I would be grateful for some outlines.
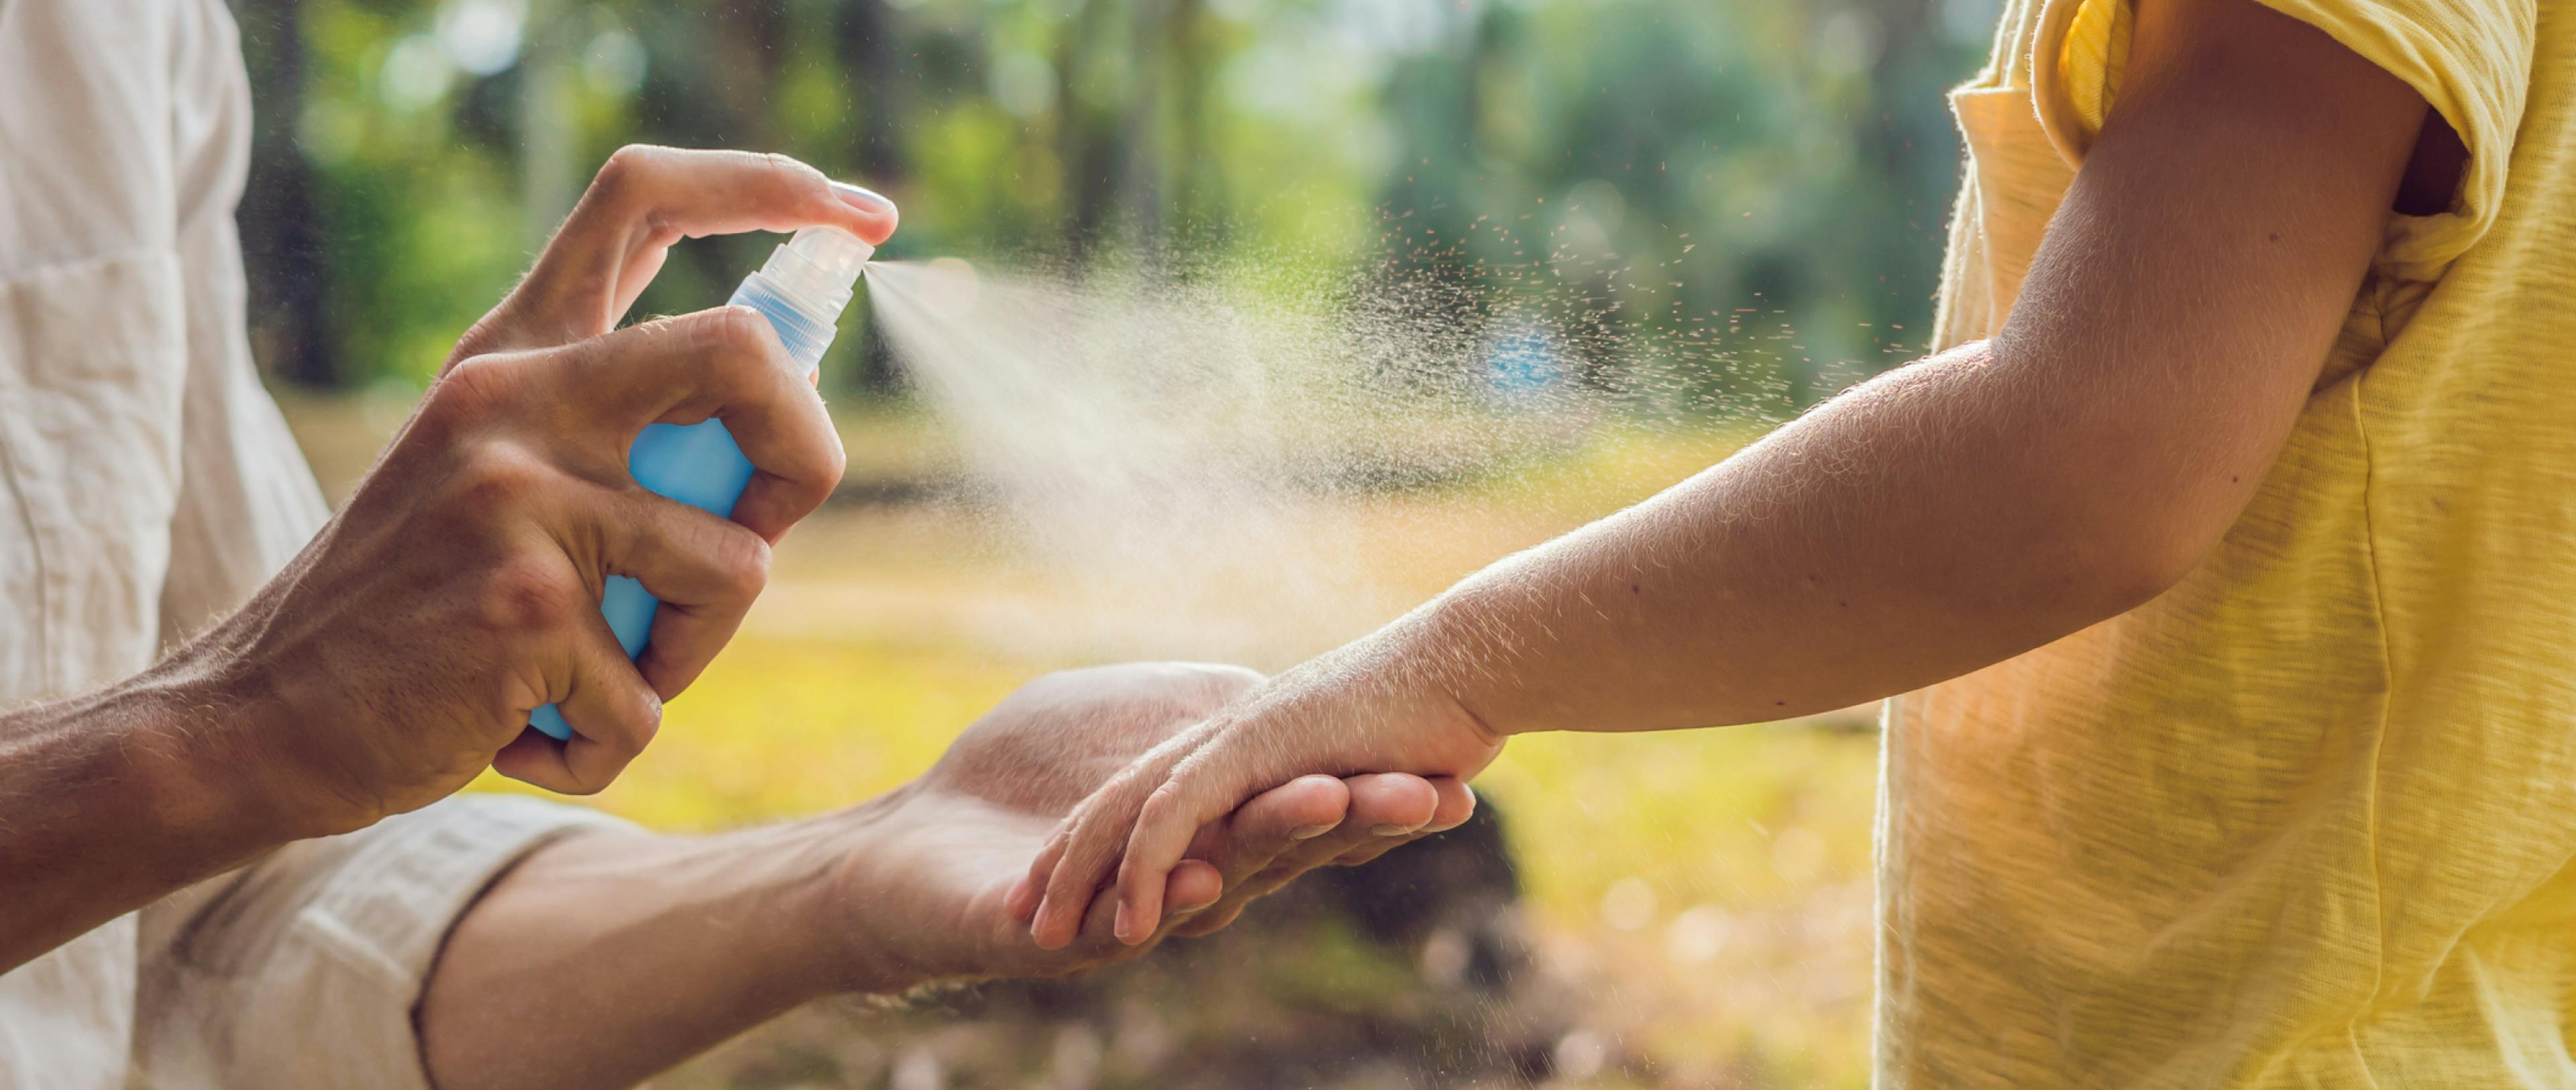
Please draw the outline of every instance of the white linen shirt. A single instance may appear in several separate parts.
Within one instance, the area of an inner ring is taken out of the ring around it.
[[[78,693],[138,672],[173,642],[242,602],[316,533],[327,509],[278,411],[257,382],[245,332],[245,279],[233,215],[247,172],[250,106],[234,23],[220,0],[0,0],[0,707]],[[456,798],[347,836],[302,842],[99,928],[0,978],[0,1089],[113,1090],[128,1086],[426,1087],[410,1012],[448,925],[501,869],[548,836],[610,818],[523,798]]]

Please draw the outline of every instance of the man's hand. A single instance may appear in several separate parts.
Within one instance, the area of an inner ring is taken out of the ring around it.
[[[1152,663],[1055,673],[1026,686],[974,724],[923,778],[867,805],[811,820],[705,838],[602,833],[574,836],[539,850],[502,877],[457,924],[436,964],[417,1015],[432,1079],[439,1086],[581,1088],[631,1085],[797,1003],[833,992],[895,993],[929,982],[1063,974],[1139,952],[1112,939],[1098,917],[1077,944],[1053,953],[1033,949],[1001,902],[1048,829],[1075,803],[1145,750],[1220,707],[1260,679],[1246,670]],[[1474,799],[1460,781],[1377,775],[1303,778],[1262,795],[1202,836],[1169,885],[1177,904],[1196,913],[1159,934],[1213,931],[1258,895],[1319,864],[1354,864],[1467,819]]]
[[[892,205],[777,156],[631,146],[612,156],[524,281],[464,337],[414,419],[321,537],[258,600],[182,655],[197,671],[250,681],[258,721],[271,725],[262,755],[288,776],[280,796],[310,801],[328,831],[415,808],[462,786],[485,766],[568,795],[602,790],[652,738],[663,709],[723,647],[768,576],[768,548],[840,483],[840,437],[757,313],[721,308],[610,333],[680,237],[828,224],[880,242],[895,227]],[[626,450],[648,423],[693,423],[720,416],[759,469],[729,522],[643,491],[626,472]],[[607,575],[628,575],[663,600],[645,656],[629,663],[597,610]],[[561,746],[522,727],[540,703],[560,703],[575,736]]]
[[[445,796],[485,767],[558,791],[587,794],[606,786],[653,736],[662,702],[682,691],[728,639],[764,582],[769,548],[838,482],[843,454],[818,398],[785,360],[764,320],[746,310],[713,310],[610,333],[679,237],[826,224],[881,242],[896,224],[892,205],[784,157],[631,146],[612,157],[525,280],[463,337],[414,418],[342,512],[288,570],[238,615],[184,650],[163,673],[209,680],[214,703],[244,712],[246,750],[306,833],[350,828]],[[624,454],[644,425],[722,417],[759,470],[730,522],[644,492],[627,475]],[[630,664],[596,611],[609,574],[634,576],[663,601],[646,654]],[[577,736],[562,744],[522,730],[530,708],[559,702]]]
[[[630,148],[613,158],[527,279],[463,339],[415,415],[350,501],[291,565],[239,611],[141,675],[104,691],[0,715],[0,879],[0,972],[112,917],[289,840],[351,829],[446,796],[486,767],[559,791],[598,791],[651,739],[663,701],[683,689],[726,640],[764,581],[769,547],[837,483],[843,454],[812,387],[789,369],[767,322],[747,310],[716,310],[609,333],[678,237],[828,224],[880,242],[896,223],[890,203],[779,157]],[[643,492],[626,473],[626,451],[646,425],[723,418],[758,471],[730,522]],[[664,601],[643,659],[627,661],[597,610],[609,574],[635,577]],[[577,735],[566,745],[523,730],[532,708],[558,703]]]
[[[559,349],[471,359],[441,381],[349,503],[295,562],[240,613],[179,652],[161,671],[203,678],[238,702],[230,723],[271,776],[276,797],[309,807],[310,832],[338,831],[424,805],[459,788],[485,766],[554,790],[584,794],[605,787],[653,736],[663,700],[678,692],[724,644],[765,581],[769,541],[821,501],[839,478],[843,455],[821,405],[756,314],[729,308],[658,322]],[[738,524],[646,493],[625,474],[624,451],[640,428],[655,421],[691,422],[723,416],[761,472],[742,506],[753,516]],[[669,605],[656,619],[650,655],[630,663],[597,610],[608,574],[633,576]],[[563,745],[524,730],[531,709],[558,702],[577,736]]]
[[[1202,934],[1231,922],[1247,902],[1320,865],[1358,865],[1412,839],[1457,826],[1473,812],[1473,795],[1459,779],[1390,774],[1306,776],[1284,783],[1198,831],[1162,889],[1171,915],[1127,944],[1116,939],[1106,903],[1052,951],[1033,948],[1005,899],[1050,830],[1080,802],[1149,750],[1214,714],[1262,681],[1247,669],[1189,664],[1137,664],[1057,673],[1027,685],[972,726],[927,775],[888,797],[844,817],[868,826],[872,852],[851,855],[839,882],[854,939],[852,986],[876,991],[931,980],[1060,975],[1136,955],[1171,933]]]

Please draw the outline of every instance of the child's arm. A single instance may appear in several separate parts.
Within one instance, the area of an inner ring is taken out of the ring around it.
[[[2415,91],[2313,29],[2244,0],[2144,0],[2118,105],[2054,219],[2002,334],[1879,377],[1648,502],[1495,565],[1374,636],[1282,676],[1258,695],[1160,748],[1088,801],[1058,832],[1013,901],[1044,946],[1064,943],[1117,863],[1122,936],[1152,934],[1166,875],[1196,830],[1253,794],[1303,773],[1369,771],[1469,776],[1513,733],[1538,729],[1643,730],[1782,719],[1902,692],[1986,666],[2136,606],[2179,580],[2221,538],[2264,476],[2307,398],[2377,246],[2427,107]]]

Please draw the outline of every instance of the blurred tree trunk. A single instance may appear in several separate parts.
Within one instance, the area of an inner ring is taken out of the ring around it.
[[[846,0],[837,7],[833,39],[836,60],[852,85],[856,97],[857,139],[853,151],[854,181],[890,194],[900,192],[910,173],[901,130],[904,107],[904,55],[892,14],[883,0]],[[890,349],[872,323],[865,328],[860,349],[859,384],[868,390],[884,391],[896,388],[902,381]]]
[[[1880,223],[1908,223],[1912,231],[1867,231],[1859,241],[1859,268],[1880,270],[1881,290],[1863,293],[1872,321],[1883,327],[1905,322],[1937,290],[1940,253],[1945,244],[1946,201],[1918,204],[1923,180],[1946,176],[1958,160],[1955,148],[1939,140],[1926,147],[1920,137],[1950,132],[1945,90],[1955,75],[1937,61],[1938,51],[1903,47],[1896,44],[1937,40],[1942,31],[1933,25],[1937,11],[1933,0],[1882,0],[1875,8],[1884,45],[1870,75],[1875,97],[1882,107],[1858,127],[1854,142],[1879,182],[1880,209],[1869,220]]]
[[[725,125],[724,139],[730,146],[772,151],[770,110],[788,15],[785,0],[739,0],[707,15],[700,24],[709,37],[715,77],[713,88]]]
[[[1167,21],[1176,144],[1173,161],[1176,178],[1172,207],[1195,245],[1207,248],[1223,246],[1228,211],[1216,132],[1217,112],[1211,108],[1216,93],[1216,28],[1204,0],[1175,0],[1175,8]]]
[[[860,182],[875,188],[898,189],[909,173],[900,130],[904,102],[902,53],[892,15],[883,0],[847,0],[839,6],[835,37],[835,56],[854,87],[858,122],[858,135],[854,162]]]
[[[276,376],[302,386],[333,388],[347,381],[330,337],[327,301],[329,278],[315,171],[298,144],[296,128],[303,109],[304,47],[301,0],[237,0],[243,47],[253,81],[253,151],[247,188],[237,214],[249,287],[249,323],[256,357]]]
[[[656,78],[648,78],[639,118],[638,138],[687,147],[777,150],[770,113],[785,17],[783,0],[748,0],[744,2],[651,8]],[[758,238],[722,237],[672,250],[671,267],[685,267],[701,291],[712,293],[729,289],[747,266],[756,266],[770,248]],[[675,312],[709,305],[705,296],[662,299],[650,288],[641,307]]]
[[[1094,43],[1104,32],[1112,3],[1107,0],[1085,0],[1057,44],[1056,70],[1059,78],[1060,144],[1057,155],[1064,168],[1068,191],[1064,219],[1063,250],[1076,267],[1089,260],[1109,229],[1118,193],[1121,131],[1115,117],[1087,94],[1092,81],[1085,78],[1091,60],[1102,52]]]
[[[584,46],[574,38],[578,28],[560,0],[531,0],[526,25],[527,31],[519,65],[518,141],[524,242],[531,253],[541,248],[577,199],[583,176],[577,153],[567,62]]]
[[[1151,267],[1160,252],[1164,227],[1161,112],[1168,79],[1165,25],[1169,22],[1170,0],[1132,0],[1130,19],[1132,81],[1122,124],[1120,172],[1126,218],[1130,221],[1142,259]]]

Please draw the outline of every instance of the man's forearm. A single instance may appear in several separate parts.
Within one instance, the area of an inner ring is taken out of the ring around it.
[[[849,956],[857,937],[830,933],[831,876],[852,849],[868,815],[866,809],[795,823],[707,837],[602,832],[577,835],[541,848],[501,877],[456,924],[434,967],[416,1016],[433,1085],[463,1088],[627,1087],[810,999],[851,988],[900,988],[906,981],[871,979]]]
[[[148,675],[96,693],[0,715],[0,973],[116,917],[307,833],[291,825],[288,808],[266,794],[266,762],[230,724],[241,709],[184,680]]]

